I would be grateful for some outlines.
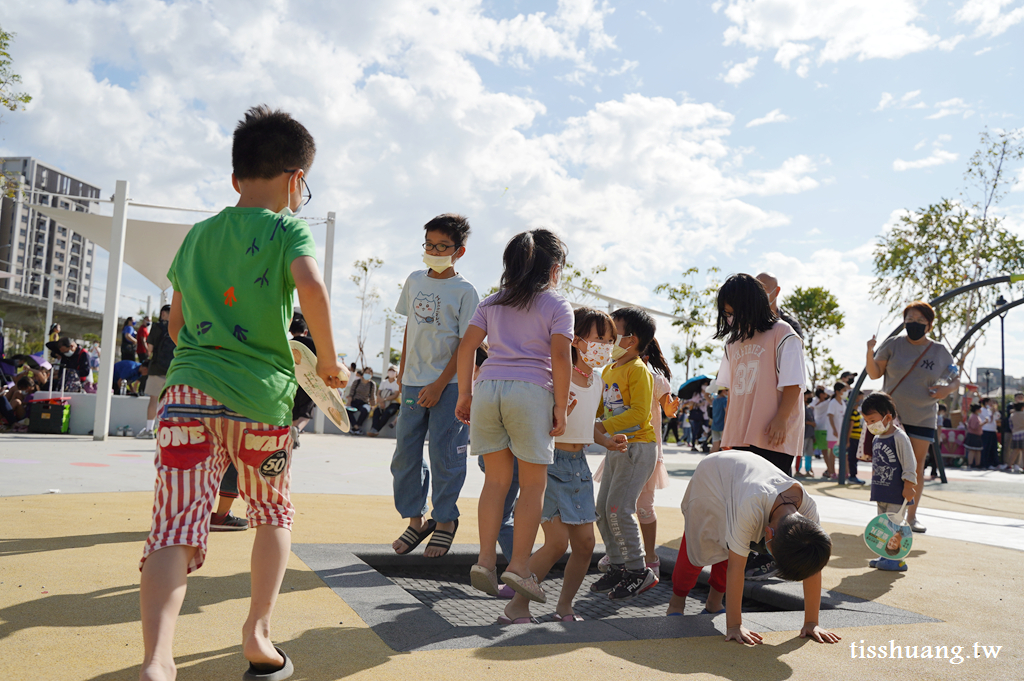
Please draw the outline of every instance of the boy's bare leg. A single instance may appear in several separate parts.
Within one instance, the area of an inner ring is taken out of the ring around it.
[[[706,602],[705,609],[711,613],[716,613],[722,609],[724,596],[724,592],[720,592],[712,587],[709,590],[709,594]]]
[[[221,495],[219,498],[218,504],[215,514],[222,516],[231,510],[232,505],[234,498]]]
[[[251,557],[251,598],[249,615],[243,626],[243,655],[250,662],[257,665],[265,665],[275,668],[279,667],[285,662],[275,649],[270,639],[270,619],[284,576],[290,551],[291,531],[275,525],[259,525],[257,529]]]
[[[140,589],[140,605],[144,645],[144,658],[140,675],[141,681],[171,681],[176,675],[172,646],[176,622],[185,596],[188,565],[197,551],[196,547],[179,545],[162,548],[152,553],[143,564]]]

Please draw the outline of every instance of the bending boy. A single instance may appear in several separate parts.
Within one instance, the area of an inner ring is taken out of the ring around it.
[[[140,679],[174,679],[176,672],[172,651],[174,630],[186,590],[186,575],[202,566],[205,558],[211,513],[221,480],[230,462],[238,469],[239,492],[246,501],[249,526],[257,528],[252,553],[252,590],[249,615],[243,626],[243,655],[251,663],[245,677],[284,679],[291,674],[292,662],[270,640],[270,618],[287,566],[294,512],[289,491],[292,443],[289,431],[296,384],[286,325],[292,314],[292,291],[297,288],[301,306],[320,353],[316,373],[333,389],[344,385],[333,342],[327,291],[316,265],[314,240],[306,223],[292,216],[303,203],[304,178],[315,156],[315,143],[306,129],[287,114],[260,106],[249,110],[234,132],[232,183],[241,196],[238,204],[191,228],[168,271],[174,290],[168,332],[177,345],[162,397],[157,437],[157,474],[152,529],[142,554],[140,599],[145,654]]]
[[[711,565],[710,591],[706,605],[706,612],[720,613],[724,596],[728,640],[736,640],[746,644],[760,644],[763,637],[743,627],[741,611],[746,560],[752,544],[764,543],[762,549],[771,554],[778,564],[780,577],[792,581],[802,581],[805,601],[805,622],[799,637],[810,636],[820,642],[834,643],[840,640],[839,636],[818,626],[821,591],[821,571],[831,555],[831,540],[820,526],[816,504],[797,481],[782,473],[765,459],[737,450],[726,450],[708,456],[699,463],[687,488],[681,505],[685,518],[685,529],[672,579],[673,595],[668,608],[668,615],[682,614],[686,596],[696,583],[703,566]]]

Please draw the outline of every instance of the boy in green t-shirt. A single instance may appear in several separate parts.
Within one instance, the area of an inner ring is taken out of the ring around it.
[[[596,505],[598,517],[597,523],[610,561],[608,572],[590,587],[592,592],[607,593],[612,601],[632,598],[658,584],[658,577],[645,563],[645,553],[635,516],[638,497],[655,469],[658,457],[655,432],[652,427],[653,377],[640,357],[654,338],[656,326],[650,315],[639,308],[629,307],[614,311],[611,315],[615,322],[618,336],[612,351],[613,362],[603,370],[604,398],[598,412],[598,429],[610,435],[626,434],[629,446],[625,452],[608,451]]]
[[[296,384],[287,331],[292,315],[292,293],[296,288],[309,329],[319,350],[317,373],[331,388],[343,387],[348,374],[338,366],[332,336],[328,294],[315,262],[315,245],[307,223],[292,216],[309,199],[302,192],[316,149],[309,131],[287,114],[261,106],[250,109],[234,131],[232,184],[241,196],[238,204],[191,228],[167,273],[174,287],[168,334],[178,344],[162,398],[157,438],[158,460],[153,525],[142,556],[140,600],[145,653],[140,679],[173,679],[176,674],[172,650],[174,627],[185,595],[186,575],[204,563],[210,517],[221,479],[230,462],[238,469],[239,491],[248,504],[248,524],[257,528],[252,553],[252,591],[249,615],[243,626],[243,654],[250,664],[246,677],[283,679],[292,674],[292,661],[270,641],[270,619],[289,556],[294,511],[289,498],[291,453],[290,420]]]

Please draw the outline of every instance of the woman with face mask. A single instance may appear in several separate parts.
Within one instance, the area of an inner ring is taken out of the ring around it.
[[[397,367],[390,364],[386,377],[381,383],[378,393],[377,408],[374,415],[371,429],[367,432],[367,436],[376,437],[385,427],[400,407],[401,387],[397,379]]]
[[[371,405],[375,404],[377,393],[376,385],[373,381],[373,370],[369,367],[364,367],[363,371],[354,383],[350,399],[349,405],[359,411],[351,420],[352,427],[350,433],[354,435],[363,435],[361,427],[371,412]]]
[[[936,385],[949,366],[955,362],[945,346],[928,338],[928,333],[933,330],[935,310],[925,301],[914,301],[904,309],[903,317],[906,333],[886,341],[876,350],[876,339],[874,335],[867,343],[866,369],[870,379],[884,378],[883,391],[891,396],[896,406],[901,424],[911,441],[917,465],[915,504],[908,506],[907,521],[914,532],[926,532],[925,528],[916,517],[923,490],[924,467],[930,445],[935,441],[936,404],[959,389],[959,379],[944,386]]]

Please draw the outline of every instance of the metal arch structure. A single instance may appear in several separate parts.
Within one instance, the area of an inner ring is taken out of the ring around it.
[[[930,306],[935,307],[952,298],[977,289],[1003,283],[1016,283],[1024,280],[1024,274],[1011,274],[977,281],[949,291],[929,301]],[[848,443],[849,431],[855,400],[867,375],[865,366],[860,372],[857,380],[851,390],[851,394],[846,407],[840,433],[840,443]],[[998,308],[973,326],[957,344],[951,354],[954,358],[971,337],[986,324],[997,316],[1019,305],[1024,304],[1024,299],[1018,299]],[[942,484],[948,482],[941,454],[938,430],[935,441],[936,463]],[[838,484],[845,484],[847,475],[847,456],[839,456],[839,465]],[[883,341],[898,335],[904,329],[901,322]]]

